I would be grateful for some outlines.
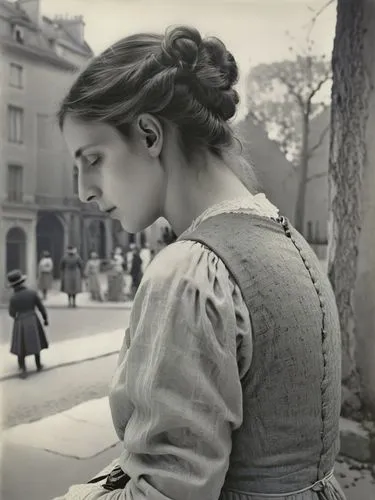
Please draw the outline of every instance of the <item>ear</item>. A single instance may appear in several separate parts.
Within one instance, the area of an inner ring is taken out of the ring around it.
[[[160,156],[162,150],[164,138],[163,129],[161,122],[156,118],[152,115],[148,114],[142,114],[137,117],[136,124],[136,128],[137,134],[139,134],[142,142],[147,149],[148,153],[153,157],[157,157]]]

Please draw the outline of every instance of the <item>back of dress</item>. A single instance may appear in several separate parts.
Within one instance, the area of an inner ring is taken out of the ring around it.
[[[225,483],[226,490],[278,495],[303,489],[330,474],[339,448],[339,427],[341,384],[341,350],[340,327],[335,298],[329,281],[312,249],[293,227],[253,214],[228,214],[212,217],[201,223],[195,231],[184,235],[182,239],[199,241],[215,252],[222,260],[240,287],[251,318],[253,347],[251,367],[241,380],[243,395],[243,424],[232,436],[233,444],[229,468]],[[238,346],[238,358],[241,358],[241,346]]]

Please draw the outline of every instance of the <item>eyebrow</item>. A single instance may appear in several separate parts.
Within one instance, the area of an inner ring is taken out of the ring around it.
[[[89,144],[85,146],[77,149],[74,154],[74,157],[77,159],[81,157],[84,151],[90,147],[94,146],[94,144]]]

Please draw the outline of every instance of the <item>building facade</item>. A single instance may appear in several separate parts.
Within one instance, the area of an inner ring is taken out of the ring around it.
[[[108,217],[93,206],[81,203],[78,198],[77,175],[58,128],[56,113],[60,101],[79,70],[94,55],[84,38],[84,22],[82,17],[49,19],[40,13],[40,0],[22,0],[15,2],[0,0],[0,45],[1,51],[0,74],[1,95],[0,104],[0,286],[2,297],[6,296],[6,274],[10,269],[19,268],[28,275],[30,284],[35,284],[38,261],[43,250],[49,250],[55,263],[55,277],[59,276],[59,262],[68,243],[77,246],[83,258],[87,258],[90,250],[96,250],[103,259],[108,259],[115,245],[127,246],[131,242],[155,245],[161,234],[159,227],[167,224],[162,220],[142,234],[129,235]]]

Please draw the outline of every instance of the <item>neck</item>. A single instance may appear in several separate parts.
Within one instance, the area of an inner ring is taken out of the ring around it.
[[[250,192],[244,185],[238,177],[225,161],[210,155],[202,162],[204,166],[200,165],[185,166],[179,169],[175,169],[174,174],[169,180],[163,216],[168,220],[177,236],[184,232],[197,217],[210,207],[216,204],[224,201],[242,197],[252,196]]]

